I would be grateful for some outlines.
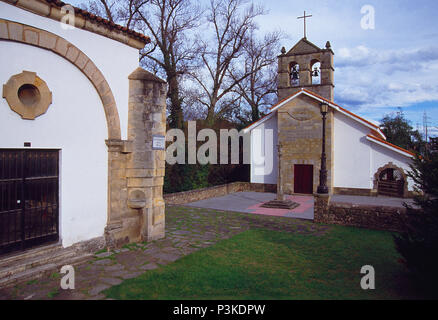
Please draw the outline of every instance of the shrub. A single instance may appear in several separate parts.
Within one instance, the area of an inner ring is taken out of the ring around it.
[[[418,219],[412,219],[406,226],[406,231],[394,237],[396,248],[403,258],[404,262],[417,283],[426,289],[435,289],[438,284],[438,153],[428,153],[423,157],[417,156],[412,165],[409,175],[416,184],[416,191],[422,194],[415,197],[415,209],[411,206],[405,205],[409,213],[419,213]]]

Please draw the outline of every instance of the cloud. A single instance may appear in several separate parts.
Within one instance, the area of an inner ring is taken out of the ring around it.
[[[438,47],[429,47],[417,49],[412,49],[408,50],[404,49],[396,50],[381,50],[371,49],[363,45],[361,45],[354,48],[341,48],[338,53],[336,64],[341,67],[350,66],[361,66],[373,64],[385,64],[392,67],[399,66],[408,65],[408,66],[425,64],[426,63],[438,61]]]
[[[438,100],[438,78],[435,74],[438,70],[438,47],[433,46],[416,49],[384,50],[378,50],[361,45],[353,48],[345,47],[338,50],[335,62],[335,81],[336,87],[335,91],[336,99],[339,103],[354,107],[360,110],[367,110],[371,108],[378,108],[406,106],[426,101]]]

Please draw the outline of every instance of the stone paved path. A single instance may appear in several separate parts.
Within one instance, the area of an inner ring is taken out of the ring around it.
[[[120,284],[124,279],[130,279],[175,261],[184,256],[206,247],[210,246],[221,240],[252,228],[261,228],[289,232],[296,232],[318,236],[324,234],[329,227],[302,220],[280,217],[257,215],[187,207],[169,206],[166,211],[166,238],[149,243],[132,244],[116,251],[96,253],[94,259],[75,267],[76,281],[76,289],[65,291],[60,288],[60,274],[56,273],[38,280],[27,282],[8,289],[0,289],[0,300],[8,299],[27,300],[47,300],[54,299],[67,300],[88,299],[97,300],[106,298],[102,291],[112,286]]]

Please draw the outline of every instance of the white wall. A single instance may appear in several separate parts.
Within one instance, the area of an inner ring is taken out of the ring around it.
[[[48,31],[58,35],[75,45],[91,59],[103,74],[112,90],[118,109],[121,125],[122,140],[127,138],[129,84],[128,77],[139,65],[139,51],[136,49],[123,44],[117,41],[77,28],[73,30],[65,30],[61,27],[61,23],[51,19],[46,18],[18,8],[12,5],[0,1],[0,18],[18,22]]]
[[[365,139],[370,130],[357,122],[338,112],[335,112],[334,123],[334,187],[355,188],[370,189],[372,186],[370,156],[370,142]]]
[[[277,143],[278,139],[277,118],[277,113],[274,116],[251,131],[251,183],[277,184],[278,168],[278,160]],[[272,130],[272,139],[266,132],[266,130]]]
[[[102,103],[96,91],[89,80],[74,66],[66,60],[57,55],[43,49],[14,42],[0,41],[0,84],[5,84],[12,75],[19,74],[24,70],[36,72],[47,84],[53,95],[53,103],[45,114],[33,120],[22,120],[20,116],[11,110],[5,99],[0,98],[0,148],[23,148],[23,142],[31,142],[33,148],[61,149],[60,178],[60,235],[64,246],[103,235],[107,219],[107,180],[108,168],[107,148],[105,144],[107,137],[107,124]],[[1,2],[0,13],[4,6]]]
[[[387,148],[379,145],[366,139],[366,136],[371,133],[368,128],[340,113],[336,111],[335,115],[334,136],[334,187],[372,189],[373,185],[374,176],[378,169],[384,166],[390,162],[403,169],[405,173],[409,171],[410,158],[409,158]],[[408,178],[409,190],[412,190],[412,182]]]

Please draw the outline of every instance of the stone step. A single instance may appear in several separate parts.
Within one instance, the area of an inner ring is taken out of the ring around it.
[[[282,209],[291,209],[291,207],[290,206],[278,205],[264,205],[263,208]]]
[[[86,253],[77,255],[68,259],[56,259],[60,261],[53,262],[42,265],[25,270],[21,272],[15,273],[3,278],[0,278],[0,288],[4,288],[13,286],[20,283],[29,281],[41,278],[54,272],[59,272],[61,267],[65,265],[78,265],[85,262],[94,256],[92,254]]]
[[[261,207],[263,208],[280,209],[286,209],[291,210],[296,208],[301,205],[290,200],[280,201],[282,200],[274,200],[263,204]]]
[[[2,257],[0,257],[0,269],[4,267],[4,266],[8,266],[12,264],[18,263],[19,261],[23,261],[30,258],[45,255],[55,251],[61,250],[63,249],[62,245],[58,244],[52,244],[50,245],[44,246],[37,248],[30,249],[23,252],[17,253]]]
[[[59,249],[45,254],[39,254],[34,257],[30,257],[27,259],[15,261],[8,265],[0,268],[0,279],[10,276],[17,273],[23,272],[29,269],[56,262],[66,260],[73,258],[77,255],[76,251],[72,249]]]

